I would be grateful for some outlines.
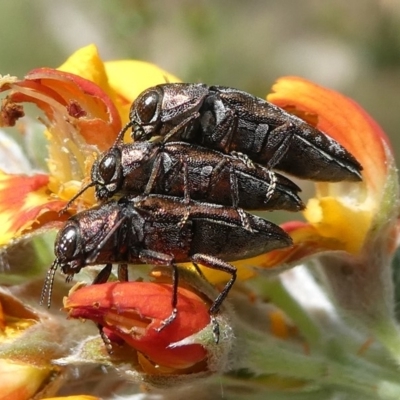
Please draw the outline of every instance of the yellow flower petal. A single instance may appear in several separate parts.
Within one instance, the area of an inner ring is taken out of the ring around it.
[[[28,400],[34,397],[50,374],[51,370],[47,368],[40,368],[27,364],[14,362],[10,360],[0,359],[0,375],[2,380],[0,394],[0,400]]]
[[[323,237],[313,225],[298,221],[291,221],[280,226],[291,236],[293,242],[293,246],[281,249],[274,250],[265,254],[250,259],[239,261],[240,264],[248,267],[250,266],[265,269],[269,269],[274,268],[273,274],[277,274],[291,266],[298,264],[301,262],[322,252],[342,250],[343,243],[332,237]]]
[[[122,118],[127,115],[126,110],[119,107],[120,99],[120,95],[110,86],[108,73],[106,72],[105,65],[99,54],[97,47],[93,44],[91,44],[78,50],[69,57],[61,66],[57,68],[58,70],[74,74],[98,85],[110,98],[118,110],[120,117]]]
[[[78,50],[68,58],[66,62],[59,67],[58,70],[72,73],[93,82],[103,89],[112,100],[118,111],[124,124],[128,122],[129,114],[129,110],[132,103],[140,93],[149,87],[159,84],[169,82],[179,82],[178,78],[153,64],[144,61],[126,60],[109,61],[103,62],[99,55],[97,47],[92,44]]]
[[[251,261],[256,258],[256,257],[241,261],[236,261],[231,263],[237,268],[237,279],[241,281],[247,280],[255,276],[256,272],[251,268],[248,267],[256,265]],[[204,267],[200,264],[199,266],[206,279],[211,283],[216,284],[221,284],[227,282],[230,276],[225,272],[220,271],[211,269],[207,267]],[[192,263],[179,264],[190,270],[196,271]]]
[[[97,47],[92,44],[78,50],[69,57],[61,66],[57,68],[60,71],[68,72],[77,75],[90,81],[96,84],[107,92],[106,88],[109,88],[107,75],[104,66],[104,64],[99,55]]]
[[[373,215],[371,210],[367,210],[355,207],[349,208],[336,198],[332,197],[325,197],[318,199],[311,199],[308,204],[304,214],[306,218],[316,229],[321,236],[327,238],[336,238],[342,250],[352,253],[357,253],[364,243],[365,235],[369,228]]]
[[[131,60],[121,60],[117,61],[109,61],[104,64],[110,86],[116,95],[115,98],[116,105],[120,112],[121,117],[124,124],[128,122],[129,112],[131,104],[141,92],[148,88],[159,84],[166,83],[181,82],[178,78],[153,64],[147,62]]]
[[[100,398],[92,396],[86,395],[77,395],[73,396],[57,397],[46,398],[45,400],[101,400]]]

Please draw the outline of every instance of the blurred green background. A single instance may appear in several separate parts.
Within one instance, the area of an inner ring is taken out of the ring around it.
[[[66,1],[46,0],[0,0],[0,73],[22,76],[30,69],[41,66],[58,66],[75,50],[90,43],[97,44],[103,59],[135,58],[153,62],[179,76],[182,80],[233,86],[264,97],[275,79],[283,75],[299,75],[340,91],[355,99],[381,124],[394,142],[397,158],[400,159],[400,84],[400,0],[366,0],[360,1],[338,0],[257,0],[253,1],[233,0],[169,0],[164,2],[151,0],[70,0]]]

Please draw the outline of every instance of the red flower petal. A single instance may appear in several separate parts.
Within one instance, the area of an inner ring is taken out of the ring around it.
[[[192,344],[176,347],[168,347],[174,343],[180,341],[200,331],[210,323],[210,317],[208,313],[208,306],[194,293],[182,288],[178,288],[178,314],[174,321],[159,332],[156,330],[171,313],[172,286],[168,284],[160,284],[145,282],[125,282],[121,283],[108,283],[84,287],[70,294],[63,304],[69,313],[69,317],[89,319],[103,326],[155,363],[170,368],[179,369],[188,368],[200,362],[204,361],[207,355],[206,351],[200,344]]]
[[[33,228],[38,228],[48,222],[67,218],[67,215],[61,218],[58,216],[58,212],[65,206],[66,202],[54,198],[47,192],[47,186],[49,179],[47,175],[41,174],[32,176],[16,175],[8,175],[0,171],[0,244],[6,244],[12,239],[24,233]]]

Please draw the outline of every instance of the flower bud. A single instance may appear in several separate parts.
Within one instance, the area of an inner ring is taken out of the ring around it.
[[[136,350],[140,359],[146,363],[141,365],[147,370],[157,368],[157,372],[166,371],[177,373],[184,371],[190,372],[210,369],[209,362],[212,358],[209,353],[214,347],[219,345],[214,343],[209,312],[209,304],[196,293],[184,288],[178,287],[177,315],[175,319],[163,327],[164,323],[172,313],[171,303],[173,288],[172,284],[147,282],[111,282],[106,284],[87,286],[72,292],[64,302],[64,306],[70,318],[90,319],[102,327],[103,332],[114,349],[116,344],[124,344]]]

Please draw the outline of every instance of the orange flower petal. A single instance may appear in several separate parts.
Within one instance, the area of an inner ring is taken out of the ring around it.
[[[26,102],[34,103],[43,110],[48,119],[49,158],[48,163],[51,179],[49,183],[49,189],[60,198],[67,200],[71,198],[81,186],[83,179],[89,175],[89,171],[94,159],[100,152],[109,148],[113,143],[121,127],[121,120],[117,110],[109,96],[98,86],[92,82],[73,74],[48,68],[41,68],[30,72],[24,80],[20,81],[11,79],[3,80],[0,91],[11,90],[2,106],[2,123],[13,122],[15,118],[7,118],[7,112],[15,114],[15,103]],[[90,203],[94,202],[93,191],[84,194],[83,201]]]
[[[352,100],[336,92],[319,86],[301,78],[293,77],[286,77],[278,80],[273,87],[274,92],[268,96],[268,100],[308,121],[335,139],[355,156],[363,167],[363,183],[317,183],[317,197],[310,200],[304,213],[307,220],[317,229],[318,233],[324,240],[330,238],[342,244],[339,248],[353,254],[358,254],[362,248],[368,233],[372,230],[374,225],[388,219],[395,204],[396,189],[393,177],[393,158],[390,152],[390,144],[385,134],[372,118],[358,105]]]
[[[363,167],[363,179],[372,191],[380,191],[386,179],[386,160],[387,156],[384,147],[384,143],[390,147],[388,138],[375,121],[353,100],[335,91],[327,89],[299,77],[281,77],[272,87],[273,92],[267,96],[267,100],[301,117],[336,140],[355,156]]]
[[[61,106],[65,108],[65,116],[68,120],[85,139],[87,143],[96,145],[102,151],[108,149],[113,143],[117,134],[121,128],[121,121],[118,112],[110,98],[101,88],[94,83],[77,75],[49,68],[42,68],[31,71],[27,74],[24,81],[20,82],[21,87],[26,86],[32,88],[35,93],[28,92],[26,96],[31,96],[32,101],[41,105],[50,120],[54,117],[54,112],[59,111],[52,107],[53,103],[49,100],[54,100]],[[46,94],[49,98],[48,107],[43,106],[40,94]]]
[[[176,347],[169,347],[170,345],[198,332],[210,323],[210,317],[208,313],[208,307],[201,298],[192,292],[183,288],[178,288],[178,314],[174,321],[159,332],[155,331],[171,313],[172,286],[168,284],[160,284],[145,282],[112,282],[104,284],[88,286],[71,293],[64,303],[64,307],[69,311],[69,317],[90,319],[103,326],[154,362],[168,368],[181,369],[190,367],[206,358],[206,351],[200,344],[192,344]]]
[[[7,175],[0,170],[0,245],[7,244],[13,239],[32,229],[42,226],[48,222],[59,219],[58,212],[65,206],[65,202],[54,198],[48,193],[47,186],[49,179],[47,175],[40,174],[32,176],[16,175]]]

